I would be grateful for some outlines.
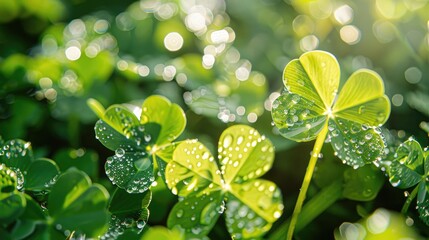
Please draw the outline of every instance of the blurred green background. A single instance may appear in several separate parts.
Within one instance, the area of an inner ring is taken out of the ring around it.
[[[392,103],[392,113],[385,127],[389,130],[392,146],[412,135],[424,146],[428,146],[429,116],[429,0],[362,0],[358,1],[336,0],[234,0],[230,1],[216,0],[145,0],[139,1],[63,0],[0,0],[0,135],[5,139],[21,138],[31,142],[38,156],[54,157],[69,148],[98,155],[100,179],[105,179],[102,166],[109,153],[95,138],[93,128],[96,117],[86,105],[87,98],[95,98],[106,106],[116,103],[139,103],[151,94],[163,95],[184,108],[188,121],[186,131],[181,138],[197,138],[213,149],[220,134],[226,127],[238,123],[250,124],[271,139],[276,147],[276,158],[273,169],[265,176],[281,187],[285,203],[285,213],[278,224],[291,215],[313,143],[297,144],[281,137],[271,123],[271,103],[282,90],[282,70],[289,61],[307,51],[318,49],[332,52],[337,58],[342,69],[341,80],[343,84],[351,73],[360,68],[371,68],[384,78],[386,92]],[[376,199],[369,202],[339,201],[309,225],[310,231],[297,233],[301,238],[324,237],[331,238],[335,229],[346,221],[357,221],[361,217],[355,207],[359,206],[370,212],[380,206],[400,212],[404,199],[404,192],[393,188],[387,181]],[[339,162],[326,146],[321,162],[335,162],[323,170],[337,172],[341,167]],[[151,216],[149,224],[165,224],[166,209],[159,209],[154,196],[153,212],[159,211],[158,216]],[[422,235],[429,236],[429,229],[418,220],[414,222]],[[213,232],[212,238],[224,237],[225,232],[221,223]],[[309,193],[309,198],[323,186],[313,185]],[[417,218],[417,213],[410,212],[411,216]]]

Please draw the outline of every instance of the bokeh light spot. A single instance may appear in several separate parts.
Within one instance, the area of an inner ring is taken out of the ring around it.
[[[306,36],[300,40],[300,46],[301,50],[305,52],[307,51],[311,51],[317,48],[319,44],[319,39],[314,35],[310,35]]]
[[[406,81],[412,84],[415,84],[419,83],[422,77],[422,72],[416,67],[409,67],[404,73]]]
[[[361,38],[361,34],[359,29],[356,26],[352,25],[345,25],[347,26],[343,26],[340,30],[340,36],[343,41],[350,45],[353,45],[359,42]]]
[[[182,47],[184,42],[183,38],[179,33],[175,32],[169,32],[164,39],[164,45],[167,50],[172,51],[177,51],[181,49]]]
[[[334,17],[337,22],[342,25],[344,25],[350,23],[353,19],[353,9],[348,5],[343,5],[339,7],[334,11]]]
[[[72,61],[74,61],[80,58],[81,54],[81,50],[78,47],[74,46],[70,46],[72,47],[68,47],[65,51],[66,58]]]
[[[396,94],[392,96],[392,105],[396,106],[397,107],[401,106],[403,104],[404,98],[401,94]]]
[[[386,210],[382,209],[378,209],[367,219],[366,224],[367,228],[371,233],[375,234],[379,234],[385,231],[389,225],[390,223],[390,213]]]

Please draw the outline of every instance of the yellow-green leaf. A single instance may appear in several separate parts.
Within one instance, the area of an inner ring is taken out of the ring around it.
[[[370,126],[377,126],[385,123],[390,113],[390,103],[386,95],[384,95],[384,86],[381,77],[374,71],[363,69],[352,74],[342,89],[334,106],[333,113],[335,117],[341,117],[362,124],[366,124]]]

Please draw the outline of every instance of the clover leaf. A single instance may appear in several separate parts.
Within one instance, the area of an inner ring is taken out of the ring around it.
[[[137,234],[141,233],[147,222],[149,217],[149,212],[148,207],[151,201],[152,196],[152,192],[150,190],[142,193],[130,194],[126,191],[120,188],[116,188],[112,196],[108,205],[108,209],[111,215],[109,222],[109,230],[99,239],[115,239],[122,235],[126,232],[132,232]]]
[[[109,195],[106,189],[102,186],[98,184],[93,184],[87,175],[83,172],[74,168],[70,168],[58,178],[57,182],[53,186],[50,194],[48,200],[50,218],[47,223],[49,224],[51,236],[58,236],[60,231],[62,236],[70,234],[70,231],[75,231],[77,236],[81,234],[87,237],[97,237],[107,229],[108,214],[106,208],[107,202]]]
[[[429,192],[428,194],[429,186],[429,151],[427,148],[423,150],[420,144],[412,138],[399,145],[396,151],[395,157],[392,161],[386,160],[382,162],[383,167],[385,167],[388,174],[391,185],[398,188],[405,189],[416,186],[404,205],[403,212],[406,212],[409,204],[417,194],[417,210],[419,211],[420,217],[428,226],[429,224]]]
[[[285,90],[282,94],[273,104],[272,116],[275,124],[283,136],[289,139],[300,142],[313,140],[321,133],[323,128],[328,127],[331,143],[340,158],[343,162],[356,168],[375,161],[383,152],[384,144],[383,139],[377,127],[384,123],[388,119],[390,112],[390,103],[384,92],[384,87],[381,77],[373,71],[365,69],[359,70],[351,75],[337,96],[340,77],[340,69],[335,57],[324,51],[312,51],[304,54],[298,59],[292,60],[285,68],[283,75]]]
[[[181,197],[170,213],[167,224],[170,228],[175,227],[185,232],[187,236],[200,238],[208,233],[213,227],[221,213],[225,212],[226,225],[231,236],[236,239],[256,238],[262,235],[270,229],[273,222],[281,216],[283,208],[281,192],[275,184],[269,181],[258,178],[264,174],[271,168],[274,157],[274,150],[271,142],[251,127],[243,125],[235,125],[225,130],[219,139],[218,150],[219,168],[214,158],[208,149],[201,143],[195,140],[190,140],[180,143],[175,149],[172,160],[168,164],[166,170],[166,183],[173,193]]]
[[[2,163],[15,172],[17,177],[17,184],[16,186],[18,190],[23,190],[41,193],[39,192],[45,193],[51,186],[55,182],[56,178],[59,174],[58,166],[52,160],[46,159],[34,159],[30,142],[27,142],[17,139],[6,141],[0,149],[0,164]],[[43,174],[39,173],[43,172]]]
[[[370,70],[364,69],[359,70],[352,74],[342,88],[341,92],[337,95],[340,79],[340,69],[336,58],[328,52],[320,51],[313,51],[302,54],[300,58],[290,61],[284,69],[283,78],[285,90],[272,104],[272,118],[281,135],[287,138],[298,142],[316,140],[289,227],[287,239],[292,239],[296,223],[304,201],[317,161],[327,134],[336,154],[341,159],[343,163],[352,166],[356,169],[371,162],[378,163],[384,153],[385,143],[380,131],[377,127],[382,125],[387,119],[390,113],[390,103],[384,92],[384,87],[381,77],[376,73]]]
[[[15,220],[24,212],[26,203],[25,198],[22,193],[18,192],[17,187],[17,177],[14,171],[10,169],[3,164],[0,164],[0,225],[7,224]]]
[[[115,151],[115,155],[108,158],[105,165],[106,174],[113,183],[130,193],[141,193],[147,190],[155,180],[154,167],[154,163],[156,162],[162,176],[174,144],[170,143],[177,138],[184,130],[186,123],[186,119],[183,110],[177,105],[172,103],[167,99],[161,96],[151,96],[144,101],[141,108],[136,106],[124,105],[114,105],[105,110],[101,104],[92,99],[87,102],[100,119],[95,126],[95,131],[97,139],[106,147],[111,150]]]

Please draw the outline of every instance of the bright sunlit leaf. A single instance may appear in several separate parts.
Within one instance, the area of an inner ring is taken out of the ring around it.
[[[285,68],[283,76],[285,91],[273,104],[272,113],[273,121],[283,136],[296,141],[309,141],[315,139],[324,127],[329,126],[328,133],[335,151],[343,162],[356,168],[380,159],[383,152],[384,142],[379,130],[376,128],[386,121],[390,113],[390,104],[388,98],[384,94],[384,88],[382,80],[379,75],[370,70],[360,70],[351,75],[341,91],[337,96],[340,74],[340,70],[335,57],[324,51],[312,51],[304,54],[298,59],[292,60]]]
[[[172,159],[168,164],[166,170],[166,183],[173,193],[183,197],[175,206],[169,215],[168,226],[183,229],[188,236],[199,237],[207,235],[220,215],[226,210],[226,222],[229,233],[236,239],[243,239],[259,237],[271,228],[271,224],[281,216],[283,208],[281,193],[277,186],[269,181],[258,179],[271,168],[274,157],[274,150],[271,142],[251,127],[243,125],[235,125],[225,130],[219,140],[218,149],[220,169],[217,165],[212,155],[204,145],[193,139],[179,144],[175,150]]]

